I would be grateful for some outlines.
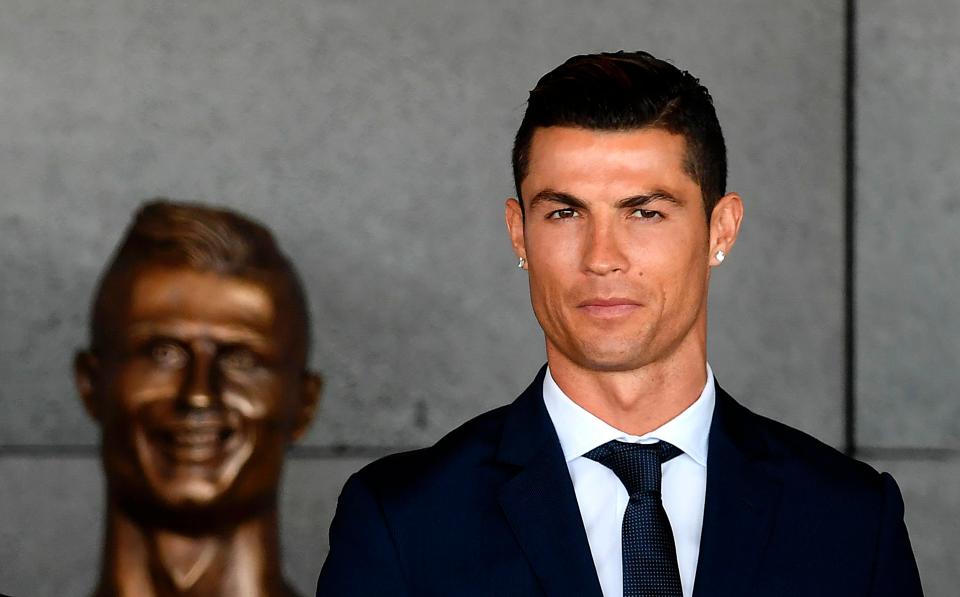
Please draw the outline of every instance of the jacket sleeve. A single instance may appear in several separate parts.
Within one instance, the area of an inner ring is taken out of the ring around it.
[[[362,472],[350,477],[342,490],[335,515],[330,528],[330,551],[319,575],[316,597],[379,597],[385,595],[404,597],[410,595],[404,580],[399,555],[377,498],[362,478]]]
[[[871,597],[922,597],[923,593],[917,566],[904,521],[904,506],[900,491],[895,480],[888,473],[882,473],[883,503],[882,516],[874,568]]]

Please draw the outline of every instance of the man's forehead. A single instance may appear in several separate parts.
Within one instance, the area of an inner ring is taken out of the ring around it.
[[[591,129],[580,127],[554,126],[535,129],[531,142],[531,152],[529,158],[531,165],[551,159],[566,158],[573,154],[583,154],[594,152],[608,156],[615,153],[630,154],[680,163],[686,156],[687,143],[684,137],[661,128],[650,127],[622,130]]]
[[[578,195],[600,193],[624,196],[646,194],[664,191],[671,195],[700,194],[700,187],[688,171],[686,145],[683,137],[658,128],[649,128],[624,131],[609,131],[567,127],[547,127],[535,130],[531,148],[529,167],[522,185],[524,198],[531,198],[546,188]]]

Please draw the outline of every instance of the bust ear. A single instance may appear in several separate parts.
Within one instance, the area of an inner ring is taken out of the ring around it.
[[[291,441],[296,441],[305,433],[313,419],[319,400],[323,384],[323,379],[319,374],[309,371],[305,371],[302,375],[300,390],[300,398],[295,415],[295,419],[291,435]]]
[[[90,351],[77,351],[74,360],[74,377],[75,385],[87,412],[95,420],[100,421],[99,402],[97,396],[97,388],[100,376],[100,362]]]

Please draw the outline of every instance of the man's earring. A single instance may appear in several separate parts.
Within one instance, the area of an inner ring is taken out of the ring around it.
[[[526,262],[525,258],[521,257],[518,262],[517,267],[520,269],[524,269]]]
[[[716,253],[716,258],[718,262],[718,263],[722,263],[725,259],[726,255],[722,249],[718,249]]]

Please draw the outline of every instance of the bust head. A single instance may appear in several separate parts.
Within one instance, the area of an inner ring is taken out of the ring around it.
[[[312,417],[320,390],[320,378],[305,369],[310,338],[306,299],[295,271],[265,227],[232,211],[158,199],[141,207],[100,281],[92,309],[90,349],[77,355],[75,366],[77,386],[88,410],[101,427],[103,462],[111,504],[133,519],[165,528],[198,530],[226,525],[274,507],[285,449],[305,431]]]

